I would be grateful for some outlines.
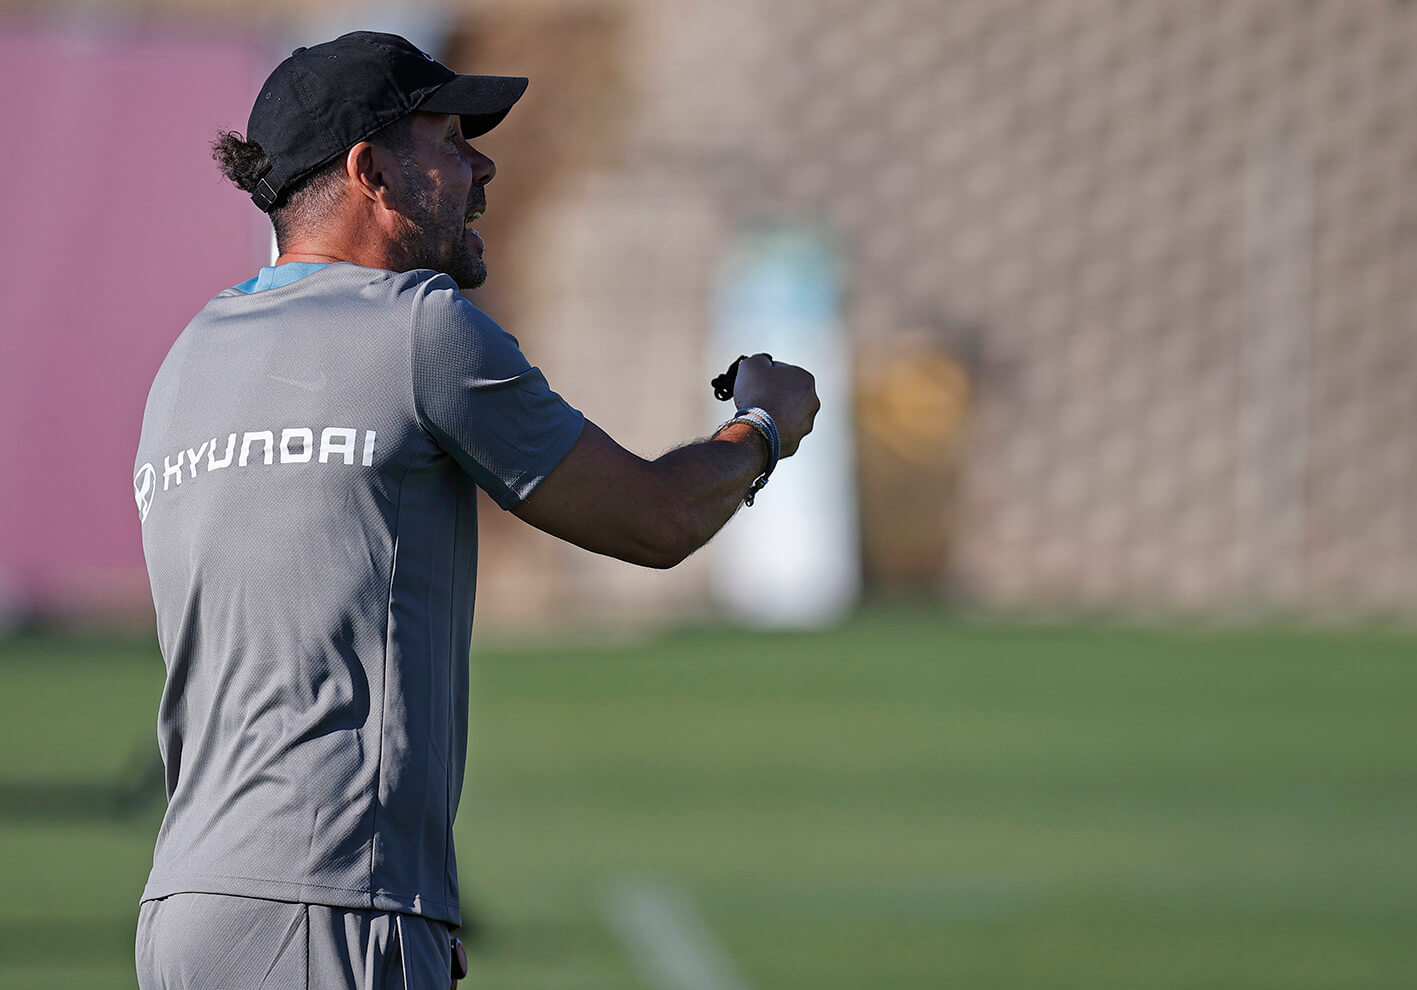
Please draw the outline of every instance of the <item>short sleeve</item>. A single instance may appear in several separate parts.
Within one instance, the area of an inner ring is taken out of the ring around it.
[[[544,374],[525,359],[515,338],[455,291],[450,280],[435,278],[415,289],[412,334],[412,372],[415,409],[424,428],[504,510],[518,505],[564,458],[578,440],[585,418],[550,388]]]

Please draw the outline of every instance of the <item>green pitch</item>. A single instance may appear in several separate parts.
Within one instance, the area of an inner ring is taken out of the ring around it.
[[[719,630],[682,631],[638,645],[476,650],[470,766],[459,827],[465,895],[486,927],[473,952],[473,988],[652,988],[606,913],[612,892],[640,879],[686,897],[751,990],[983,987],[1400,987],[1417,983],[1417,636],[1382,632],[1112,630],[1079,626],[1011,627],[905,610],[874,610],[830,634],[760,635]],[[123,640],[26,636],[0,643],[0,883],[0,987],[131,987],[132,928],[160,809],[141,797],[162,669],[152,646]]]

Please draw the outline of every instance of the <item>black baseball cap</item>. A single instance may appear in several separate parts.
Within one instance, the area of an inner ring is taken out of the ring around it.
[[[413,110],[460,115],[465,139],[484,134],[500,123],[529,85],[525,77],[462,75],[449,69],[399,35],[372,32],[353,32],[317,46],[296,48],[268,77],[251,111],[246,138],[259,144],[269,160],[251,198],[266,213],[278,205],[285,193],[303,177]]]

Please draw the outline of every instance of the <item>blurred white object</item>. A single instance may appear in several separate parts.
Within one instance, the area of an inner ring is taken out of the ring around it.
[[[840,315],[839,271],[834,253],[823,239],[809,229],[781,227],[746,233],[730,251],[721,270],[707,363],[713,377],[740,354],[769,353],[777,360],[803,366],[814,374],[823,408],[797,454],[780,465],[752,507],[742,508],[713,544],[712,587],[715,599],[730,619],[762,627],[811,627],[829,623],[845,615],[858,601],[861,584],[851,405],[850,345]],[[730,418],[735,406],[711,400],[716,423]]]

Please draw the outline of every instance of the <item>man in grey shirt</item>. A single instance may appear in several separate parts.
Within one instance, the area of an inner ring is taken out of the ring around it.
[[[158,721],[169,799],[140,913],[137,952],[140,985],[152,987],[437,987],[459,972],[448,930],[460,922],[452,832],[464,771],[470,636],[476,565],[476,488],[536,527],[588,549],[647,566],[671,567],[707,541],[809,431],[818,405],[809,373],[761,356],[743,361],[736,378],[740,412],[714,435],[648,462],[626,451],[557,395],[506,333],[462,295],[486,278],[482,241],[470,224],[481,215],[494,164],[467,143],[500,122],[525,89],[526,79],[457,75],[397,36],[360,32],[291,54],[264,84],[244,136],[224,133],[213,147],[224,172],[272,217],[281,257],[253,279],[218,294],[181,334],[156,376],[145,413],[133,480],[167,675]]]

